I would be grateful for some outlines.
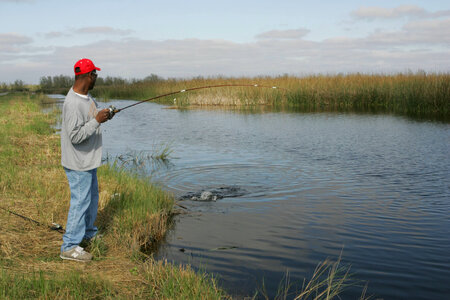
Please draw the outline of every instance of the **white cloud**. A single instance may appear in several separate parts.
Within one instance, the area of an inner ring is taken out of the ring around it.
[[[71,36],[67,33],[63,32],[51,31],[53,32],[49,32],[44,34],[45,38],[51,39],[56,38]]]
[[[423,44],[431,47],[435,46],[450,45],[450,18],[442,20],[426,20],[410,22],[404,25],[400,31],[388,32],[377,32],[368,36],[366,40],[373,45],[384,46],[388,45],[405,46],[409,46]]]
[[[351,15],[357,18],[362,19],[372,19],[385,18],[383,19],[391,18],[395,18],[407,16],[418,16],[426,14],[425,9],[415,6],[401,6],[394,8],[370,7],[362,7],[352,12]]]
[[[94,27],[71,28],[63,31],[55,31],[39,34],[43,36],[48,39],[52,39],[68,37],[72,37],[76,35],[92,35],[99,36],[97,35],[108,36],[127,36],[134,32],[133,30],[125,29],[119,29],[107,26],[98,26]]]
[[[128,35],[133,32],[132,30],[128,30],[118,29],[106,26],[98,26],[96,27],[85,27],[74,30],[74,33],[83,34],[93,34],[114,35],[122,35],[120,36]]]
[[[303,28],[298,28],[300,29],[282,30],[274,30],[261,33],[256,36],[257,39],[300,39],[302,38],[310,32],[310,30]]]
[[[412,5],[403,5],[394,8],[372,7],[362,7],[352,12],[351,15],[356,18],[359,19],[373,20],[378,19],[393,19],[407,17],[413,17],[432,18],[446,16],[450,16],[450,10],[445,10],[434,12],[434,13],[426,11],[426,10],[420,7]]]
[[[32,3],[36,1],[34,0],[0,0],[0,4],[2,2],[6,2],[21,3]]]
[[[416,33],[420,32],[421,33],[430,34],[434,31],[439,31],[439,36],[444,37],[448,36],[450,33],[450,18],[447,18],[447,19],[440,20],[442,19],[434,20],[428,20],[416,21],[408,23],[404,26],[404,29],[409,31],[413,31]]]
[[[19,34],[13,33],[7,33],[1,34],[0,32],[0,53],[3,52],[20,52],[23,45],[30,44],[32,41],[32,39],[28,37]]]

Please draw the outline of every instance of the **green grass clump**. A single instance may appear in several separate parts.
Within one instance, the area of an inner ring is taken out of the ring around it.
[[[99,214],[99,225],[101,230],[116,236],[117,240],[129,247],[134,251],[145,251],[155,249],[156,245],[164,236],[168,226],[174,201],[172,197],[156,186],[149,184],[148,179],[140,177],[114,165],[111,166],[107,165],[99,169],[99,176],[107,181],[114,180],[116,185],[110,198]]]
[[[110,282],[87,275],[82,275],[81,272],[73,271],[67,273],[62,277],[55,273],[33,272],[30,274],[15,274],[4,269],[0,269],[0,298],[5,299],[119,299],[117,293],[113,288]]]
[[[232,299],[223,290],[219,288],[216,281],[212,276],[205,273],[195,272],[188,266],[177,266],[164,262],[157,262],[159,263],[146,264],[142,271],[144,276],[149,284],[146,291],[149,298],[152,299],[178,299],[179,295],[183,295],[183,299]]]

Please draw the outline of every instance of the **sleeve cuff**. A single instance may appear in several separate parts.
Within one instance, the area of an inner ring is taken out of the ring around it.
[[[100,123],[96,120],[95,116],[90,122],[94,128],[95,129],[97,129],[100,125]]]

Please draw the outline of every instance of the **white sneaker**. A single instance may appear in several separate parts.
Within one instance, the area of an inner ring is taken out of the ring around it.
[[[62,259],[83,262],[87,262],[91,260],[92,260],[92,255],[84,250],[81,246],[77,246],[76,247],[70,250],[63,252],[61,252],[60,256]]]

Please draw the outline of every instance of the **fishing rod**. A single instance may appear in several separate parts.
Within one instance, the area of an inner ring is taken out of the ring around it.
[[[154,100],[168,96],[186,92],[197,90],[210,88],[229,87],[248,87],[269,88],[274,89],[287,90],[287,89],[279,87],[254,84],[222,84],[218,85],[213,85],[197,87],[185,89],[164,94],[160,95],[147,99],[138,102],[124,107],[119,109],[115,108],[114,106],[110,106],[109,109],[109,113],[111,119],[116,113],[117,113],[124,110],[139,104],[150,101]]]
[[[0,210],[1,209],[9,213],[19,217],[23,219],[31,222],[37,225],[42,226],[48,227],[49,229],[57,231],[60,233],[65,233],[65,231],[62,226],[56,223],[52,223],[51,225],[46,225],[30,218],[22,215],[10,210],[0,206]]]

